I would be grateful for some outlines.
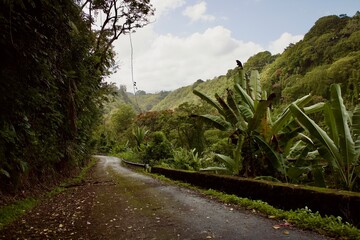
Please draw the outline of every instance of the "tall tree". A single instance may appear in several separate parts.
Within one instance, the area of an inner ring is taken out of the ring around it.
[[[69,166],[81,165],[88,154],[91,132],[100,115],[99,109],[103,93],[107,92],[107,84],[102,81],[103,77],[109,74],[114,65],[112,44],[119,36],[146,24],[147,20],[146,15],[151,15],[153,10],[149,1],[126,0],[122,1],[88,1],[82,5],[81,1],[65,0],[44,1],[18,0],[16,1],[0,1],[0,47],[1,51],[0,66],[0,117],[0,191],[9,190],[22,185],[29,175],[41,179],[50,174],[61,172]],[[90,25],[95,22],[94,14],[100,10],[105,12],[107,16],[100,29],[96,29]],[[88,15],[87,10],[93,13]]]

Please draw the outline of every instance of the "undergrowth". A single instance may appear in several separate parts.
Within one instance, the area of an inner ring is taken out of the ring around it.
[[[31,198],[25,198],[27,199],[20,200],[14,203],[0,208],[0,231],[5,226],[16,220],[40,203],[40,199]],[[77,184],[83,181],[88,171],[96,164],[97,160],[93,157],[89,162],[81,171],[79,175],[61,184],[46,194],[49,197],[53,196],[59,193],[64,191],[68,185]]]
[[[51,191],[46,194],[50,197],[62,192],[69,186],[78,184],[82,182],[85,178],[88,171],[96,164],[97,160],[96,158],[92,158],[86,166],[80,171],[79,175],[66,181],[62,183]]]
[[[225,193],[210,189],[206,190],[198,188],[190,184],[170,179],[161,175],[151,174],[150,175],[163,181],[174,183],[180,186],[192,189],[207,196],[228,204],[232,204],[249,210],[254,210],[270,218],[275,219],[282,220],[298,227],[318,232],[318,233],[339,239],[353,239],[360,240],[360,230],[351,224],[343,221],[341,217],[329,216],[321,216],[319,212],[314,212],[307,207],[300,209],[286,211],[281,209],[278,209],[261,200],[253,200],[236,196],[232,194],[225,194]]]

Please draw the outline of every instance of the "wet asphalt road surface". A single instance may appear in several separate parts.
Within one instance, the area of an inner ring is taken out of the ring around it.
[[[191,190],[164,183],[156,179],[132,171],[121,166],[120,159],[113,157],[97,156],[99,160],[97,167],[100,173],[116,178],[116,183],[118,187],[124,191],[123,198],[127,211],[132,214],[122,217],[122,224],[126,224],[126,230],[139,229],[139,232],[129,236],[130,238],[151,239],[252,239],[315,239],[327,239],[325,237],[312,232],[300,230],[292,227],[283,227],[275,230],[272,226],[283,223],[276,220],[269,219],[247,210],[240,210],[228,205],[206,198]],[[121,239],[116,234],[111,237]]]

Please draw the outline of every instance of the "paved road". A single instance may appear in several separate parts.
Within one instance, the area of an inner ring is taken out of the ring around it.
[[[147,232],[151,233],[151,226],[147,226],[148,220],[154,224],[155,229],[165,235],[159,238],[154,235],[150,234],[149,238],[166,239],[260,239],[325,239],[324,237],[313,233],[291,228],[284,228],[276,230],[272,227],[279,223],[273,220],[261,217],[248,211],[237,210],[230,206],[202,197],[198,194],[190,190],[162,183],[150,177],[135,173],[121,166],[118,158],[98,156],[100,160],[98,166],[110,175],[115,173],[119,177],[118,186],[122,188],[127,193],[128,207],[129,211],[139,214],[138,228],[143,228],[142,235],[147,239]],[[135,216],[130,215],[129,219],[131,223]],[[127,229],[137,228],[130,224]],[[124,223],[126,224],[127,220],[125,216]],[[150,208],[150,212],[145,211]]]
[[[177,239],[224,239],[228,240],[249,239],[259,240],[297,239],[311,239],[318,240],[326,238],[317,234],[288,227],[283,227],[277,230],[272,227],[280,222],[259,216],[249,211],[235,209],[235,207],[223,204],[204,197],[194,191],[165,183],[122,167],[118,158],[111,157],[97,156],[99,160],[95,168],[90,171],[84,184],[71,186],[65,191],[54,196],[45,198],[41,203],[22,218],[0,231],[0,239],[121,239],[158,239],[162,240]]]

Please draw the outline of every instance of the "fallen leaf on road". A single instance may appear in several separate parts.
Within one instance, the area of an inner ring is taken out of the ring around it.
[[[286,222],[282,224],[278,224],[280,225],[278,226],[289,227],[292,225],[290,223]]]
[[[281,226],[279,225],[274,225],[273,228],[276,229],[276,230],[281,228]]]
[[[267,217],[270,219],[273,219],[277,217],[275,216],[271,215]]]
[[[284,233],[282,234],[289,235],[289,231],[286,230],[282,232]]]

